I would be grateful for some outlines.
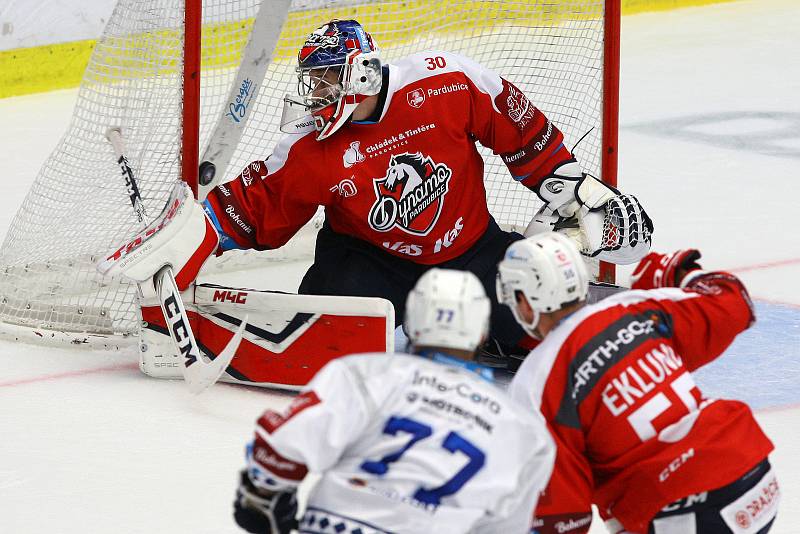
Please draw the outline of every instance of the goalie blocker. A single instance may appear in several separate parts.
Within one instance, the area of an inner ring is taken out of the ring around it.
[[[269,291],[228,287],[210,284],[201,284],[191,287],[182,294],[197,342],[205,354],[216,354],[222,349],[247,315],[247,323],[240,346],[220,382],[290,389],[298,389],[309,381],[318,370],[331,360],[348,354],[364,352],[390,352],[394,350],[394,309],[389,301],[378,298],[298,295]],[[142,308],[143,327],[140,348],[140,369],[151,377],[175,379],[181,378],[181,361],[172,344],[157,302],[144,302]]]

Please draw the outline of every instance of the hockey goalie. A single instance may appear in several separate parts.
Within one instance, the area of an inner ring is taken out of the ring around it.
[[[213,352],[227,340],[246,312],[251,313],[242,346],[228,374],[238,381],[301,385],[330,358],[350,352],[392,350],[392,331],[403,321],[406,296],[420,276],[433,266],[473,272],[481,281],[493,305],[489,345],[501,356],[528,354],[532,341],[498,300],[495,287],[497,265],[508,245],[524,235],[502,230],[489,213],[484,184],[484,163],[476,143],[499,153],[512,178],[545,203],[524,234],[556,229],[575,239],[584,255],[615,263],[633,263],[649,251],[653,224],[638,200],[586,174],[565,145],[563,133],[514,84],[467,58],[443,51],[424,51],[387,64],[372,37],[355,20],[333,20],[319,27],[307,39],[298,54],[298,95],[286,96],[281,129],[287,134],[268,158],[251,162],[235,180],[215,187],[201,205],[179,187],[172,198],[187,208],[168,221],[163,214],[126,259],[111,258],[100,267],[107,274],[123,274],[145,285],[163,265],[172,265],[180,289],[194,292],[184,298],[194,303],[198,341]],[[323,206],[327,218],[316,240],[315,259],[299,286],[300,296],[190,284],[208,256],[233,249],[274,249],[282,246]],[[158,308],[144,306],[142,315],[152,333],[160,329]],[[327,354],[294,359],[305,340]],[[150,375],[169,369],[171,363],[160,361],[142,367]]]

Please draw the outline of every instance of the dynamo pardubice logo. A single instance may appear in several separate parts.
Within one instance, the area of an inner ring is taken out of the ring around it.
[[[369,226],[379,232],[387,232],[396,226],[410,234],[422,236],[427,235],[435,225],[441,212],[445,196],[448,191],[452,170],[444,164],[436,163],[430,158],[419,153],[405,153],[391,156],[386,175],[373,181],[377,199],[369,211]]]

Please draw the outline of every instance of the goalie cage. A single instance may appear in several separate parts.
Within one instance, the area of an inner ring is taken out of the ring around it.
[[[408,1],[292,0],[280,14],[273,0],[258,18],[261,0],[172,0],[119,0],[85,70],[71,123],[57,147],[44,164],[9,229],[0,252],[0,324],[4,333],[32,340],[63,340],[77,345],[99,340],[106,348],[139,333],[141,320],[133,285],[125,280],[101,277],[95,270],[95,261],[138,230],[112,150],[103,135],[110,126],[122,127],[131,165],[136,169],[145,209],[158,214],[176,180],[182,178],[198,191],[198,161],[227,151],[215,169],[222,182],[232,179],[250,160],[267,156],[281,135],[278,129],[283,94],[295,92],[295,56],[307,34],[330,18],[356,18],[373,34],[387,61],[433,47],[469,56],[517,84],[562,130],[573,151],[587,172],[615,185],[616,162],[620,1],[616,0],[414,0]],[[489,210],[503,227],[523,229],[539,206],[535,195],[511,179],[500,158],[480,146],[484,159]],[[211,269],[271,260],[313,256],[313,238],[322,218],[320,213],[285,248],[267,253],[232,251],[221,257]],[[250,36],[256,32],[255,55],[272,56],[263,79],[236,74]],[[613,281],[613,267],[600,265],[600,280]],[[234,137],[224,137],[232,125],[241,127]]]

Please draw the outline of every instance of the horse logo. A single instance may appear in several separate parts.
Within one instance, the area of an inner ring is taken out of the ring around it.
[[[374,179],[376,200],[369,212],[369,226],[379,232],[386,232],[396,227],[410,234],[421,236],[427,235],[435,225],[441,212],[445,196],[449,189],[449,182],[453,171],[444,164],[437,163],[419,153],[405,153],[391,156],[385,177]]]
[[[425,101],[425,93],[421,88],[417,88],[412,90],[407,93],[407,101],[409,105],[415,108],[420,108]]]

